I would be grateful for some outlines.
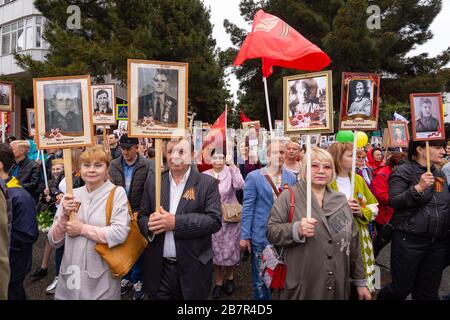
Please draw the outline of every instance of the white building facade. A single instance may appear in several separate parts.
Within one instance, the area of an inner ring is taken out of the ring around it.
[[[42,36],[45,19],[42,15],[34,6],[33,0],[0,0],[0,75],[16,75],[24,72],[24,70],[18,66],[14,57],[14,53],[31,55],[34,60],[43,61],[48,50],[48,45]],[[23,109],[32,107],[32,105],[22,106],[22,99],[16,95],[14,102],[14,112],[10,112],[10,123],[9,134],[20,138],[26,130],[26,126],[22,120],[25,114]]]

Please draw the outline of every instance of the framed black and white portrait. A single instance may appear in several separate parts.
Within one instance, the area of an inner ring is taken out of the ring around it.
[[[440,140],[445,139],[445,134],[443,110],[442,93],[421,93],[419,94],[411,94],[410,97],[413,140],[417,141],[436,140]]]
[[[11,112],[13,111],[14,103],[14,84],[11,82],[0,81],[0,112]]]
[[[35,136],[36,132],[35,126],[36,122],[35,121],[35,117],[34,108],[27,108],[26,111],[27,115],[28,131],[28,135],[31,137]]]
[[[128,80],[129,112],[129,130],[130,136],[139,137],[169,138],[173,136],[183,136],[187,127],[188,71],[188,64],[184,63],[138,60],[130,60],[128,62]]]
[[[305,74],[287,77],[283,78],[284,98],[283,114],[284,116],[284,129],[286,134],[293,133],[320,132],[323,133],[332,132],[333,128],[332,113],[333,115],[332,87],[332,71],[323,71],[315,73]]]
[[[46,149],[57,148],[63,148],[91,146],[94,142],[92,116],[91,99],[90,76],[77,76],[42,78],[37,78],[33,79],[34,91],[34,105],[36,125],[36,141],[38,148]]]
[[[342,78],[341,102],[340,123],[340,130],[351,130],[370,131],[378,129],[379,100],[380,77],[378,74],[362,73],[352,73],[344,72]]]
[[[93,125],[101,125],[116,124],[116,118],[115,114],[116,110],[115,101],[115,84],[96,84],[91,86],[92,93],[91,95],[92,99],[93,115]]]

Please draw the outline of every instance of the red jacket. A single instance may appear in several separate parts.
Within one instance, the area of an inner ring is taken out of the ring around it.
[[[391,173],[391,168],[388,166],[381,166],[372,171],[372,179],[371,190],[374,195],[377,199],[379,203],[379,211],[377,216],[375,219],[376,222],[383,225],[387,223],[391,220],[393,213],[393,208],[388,206],[389,190],[388,183],[389,177]]]
[[[375,160],[372,155],[372,150],[373,150],[372,148],[368,150],[366,154],[367,156],[366,155],[367,160],[366,161],[366,165],[373,170],[374,170],[380,167],[385,165],[384,160],[382,160],[379,162],[375,161]]]

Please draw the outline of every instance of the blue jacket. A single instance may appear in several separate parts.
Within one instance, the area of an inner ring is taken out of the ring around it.
[[[269,244],[266,234],[267,230],[267,225],[271,209],[274,203],[272,187],[261,172],[262,168],[249,173],[246,178],[244,189],[244,196],[242,213],[241,232],[241,239],[246,240],[251,240],[252,244],[263,246]],[[291,186],[296,184],[296,176],[284,168],[282,170],[282,180],[281,185],[287,184]]]
[[[12,225],[10,247],[10,256],[11,282],[24,278],[31,271],[32,263],[32,252],[33,245],[39,236],[37,222],[35,204],[34,200],[30,194],[21,187],[16,178],[12,177],[7,179],[8,194],[11,199],[12,205]]]

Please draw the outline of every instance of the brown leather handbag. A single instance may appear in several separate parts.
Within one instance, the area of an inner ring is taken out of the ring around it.
[[[238,204],[222,204],[222,208],[223,218],[224,222],[229,223],[237,223],[241,221],[242,209],[242,205]]]
[[[146,247],[148,243],[147,239],[142,235],[137,224],[137,213],[133,213],[128,202],[129,213],[131,218],[130,225],[130,230],[127,238],[125,242],[110,249],[107,244],[103,244],[97,243],[95,248],[97,253],[101,256],[108,265],[113,276],[114,277],[124,277],[131,269]],[[106,225],[110,225],[110,217],[111,219],[113,201],[116,188],[115,186],[111,191],[108,198],[106,206]]]

